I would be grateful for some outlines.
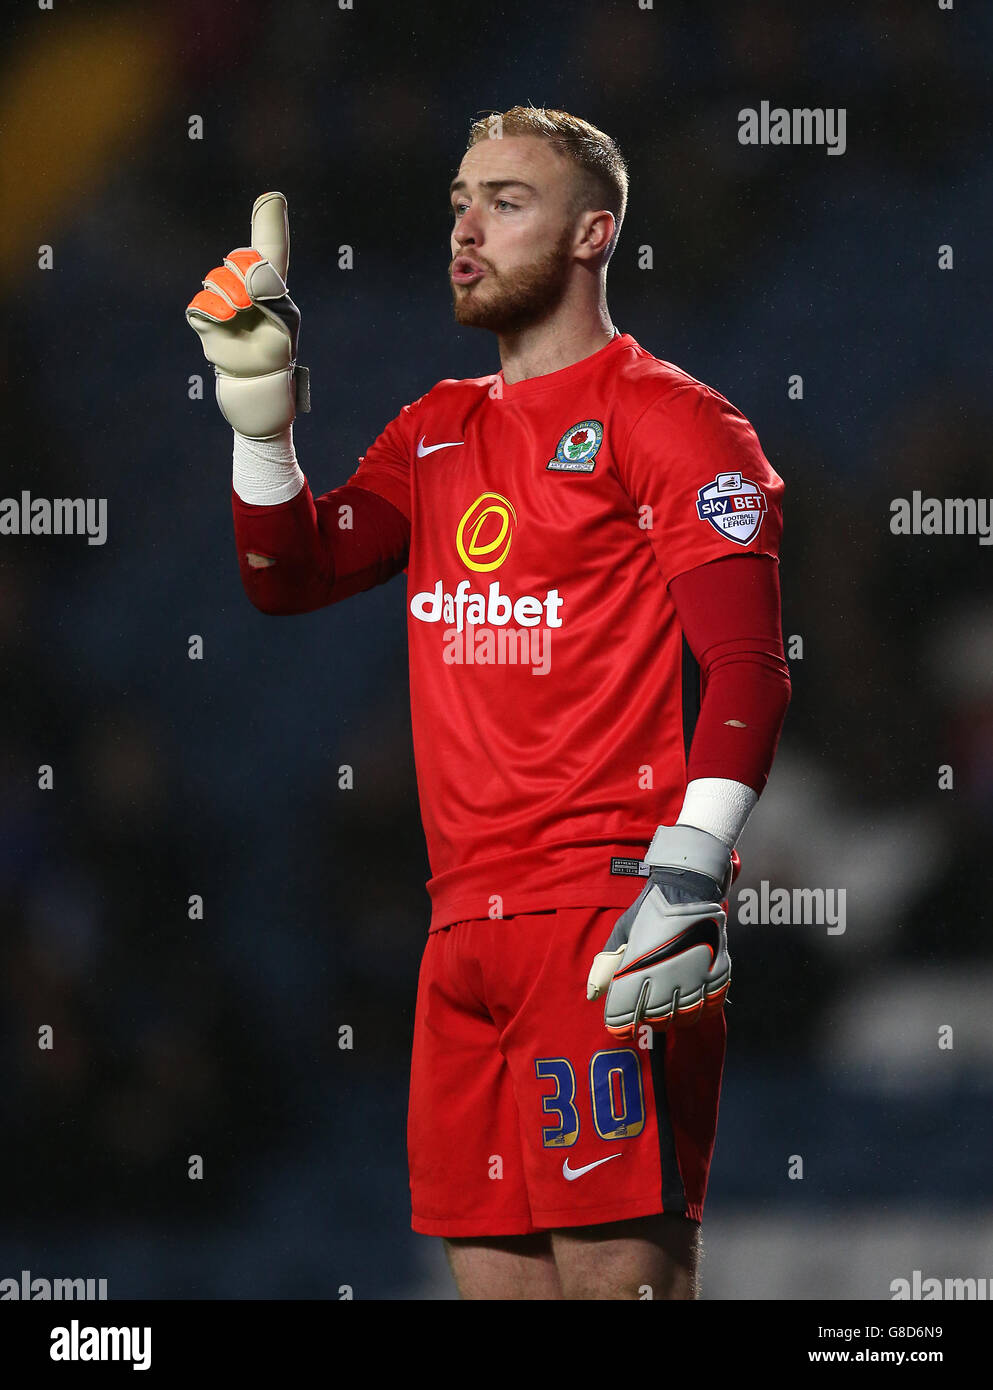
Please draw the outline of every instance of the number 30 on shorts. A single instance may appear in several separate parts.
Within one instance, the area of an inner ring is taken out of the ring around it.
[[[601,1138],[609,1140],[637,1137],[645,1126],[645,1110],[641,1066],[638,1054],[633,1049],[614,1049],[596,1052],[591,1058],[588,1073],[589,1093],[594,1127]],[[555,1082],[555,1092],[541,1097],[543,1114],[549,1118],[543,1123],[543,1147],[569,1147],[577,1142],[580,1130],[576,1075],[570,1059],[559,1057],[535,1059],[536,1077]]]

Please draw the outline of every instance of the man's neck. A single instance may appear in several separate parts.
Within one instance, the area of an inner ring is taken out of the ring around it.
[[[617,334],[603,303],[592,317],[588,316],[579,322],[554,322],[537,325],[510,336],[499,336],[499,348],[504,381],[511,384],[559,371],[587,358],[606,346]]]

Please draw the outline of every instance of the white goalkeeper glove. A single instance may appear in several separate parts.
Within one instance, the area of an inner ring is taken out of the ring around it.
[[[605,1021],[608,1032],[619,1038],[633,1041],[642,1022],[659,1031],[697,1021],[701,1014],[722,1007],[731,974],[726,938],[726,896],[741,864],[736,853],[711,834],[687,825],[659,826],[643,862],[650,867],[647,883],[632,906],[619,918],[602,952],[595,957],[587,984],[587,998],[594,1001],[606,992]]]
[[[217,400],[223,416],[238,433],[258,440],[282,434],[292,423],[298,410],[309,411],[309,372],[295,363],[301,315],[287,293],[286,280],[289,257],[289,235],[286,197],[278,192],[267,192],[257,199],[252,210],[250,247],[233,250],[202,282],[204,287],[186,307],[187,320],[201,338],[205,357],[215,368]]]

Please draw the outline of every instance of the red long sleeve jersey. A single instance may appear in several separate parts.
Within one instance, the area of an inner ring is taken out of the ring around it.
[[[630,905],[631,882],[610,872],[611,857],[642,857],[657,825],[676,820],[686,787],[682,632],[668,587],[677,576],[728,555],[778,556],[783,482],[769,464],[748,421],[718,393],[644,350],[629,334],[619,334],[599,352],[563,370],[509,385],[501,375],[443,381],[400,412],[371,446],[348,482],[389,500],[410,522],[407,588],[411,712],[419,796],[430,864],[431,930],[465,919],[565,907]],[[284,508],[315,508],[309,490]]]

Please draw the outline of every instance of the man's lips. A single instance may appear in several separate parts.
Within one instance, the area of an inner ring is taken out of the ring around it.
[[[484,269],[468,258],[461,256],[456,258],[452,265],[451,278],[453,283],[463,285],[470,284],[481,278],[485,273]]]

